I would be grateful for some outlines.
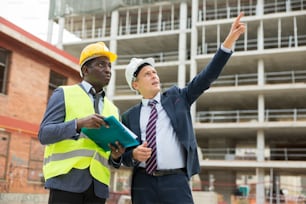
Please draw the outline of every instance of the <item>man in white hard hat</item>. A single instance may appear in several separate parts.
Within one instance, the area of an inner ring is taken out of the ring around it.
[[[80,73],[83,79],[81,83],[69,86],[61,86],[55,90],[49,100],[46,111],[39,130],[39,139],[42,144],[46,145],[45,149],[43,171],[46,182],[45,187],[50,189],[49,200],[49,204],[104,204],[109,195],[110,173],[109,164],[119,169],[120,165],[120,158],[125,149],[119,144],[115,145],[111,145],[111,151],[104,150],[91,140],[81,133],[81,128],[98,128],[106,125],[104,117],[112,115],[119,119],[119,112],[117,107],[110,101],[105,96],[103,88],[108,85],[111,77],[111,63],[116,60],[117,55],[109,51],[106,45],[102,42],[90,44],[83,49],[80,56]]]
[[[142,99],[140,103],[126,111],[122,116],[122,122],[137,135],[140,145],[126,150],[122,157],[123,164],[127,166],[133,167],[133,171],[131,191],[132,199],[133,204],[151,204],[155,203],[180,204],[193,204],[193,200],[189,183],[189,179],[194,175],[199,173],[200,169],[197,150],[197,143],[193,129],[190,111],[190,107],[201,94],[210,87],[211,83],[216,80],[230,57],[232,53],[231,49],[236,41],[245,31],[245,25],[239,21],[244,14],[242,12],[233,23],[229,33],[222,45],[208,65],[184,88],[180,88],[173,86],[166,91],[161,93],[160,81],[155,66],[153,58],[142,59],[134,57],[126,68],[126,80],[131,89],[136,91],[142,95]]]

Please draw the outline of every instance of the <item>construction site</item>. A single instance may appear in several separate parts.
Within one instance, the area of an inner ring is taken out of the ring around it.
[[[73,0],[50,0],[48,39],[50,43],[54,33],[53,23],[59,24],[59,31],[55,45],[58,50],[50,50],[60,55],[62,51],[69,54],[64,61],[59,62],[50,54],[56,65],[64,63],[64,71],[49,65],[47,70],[52,70],[53,84],[49,78],[40,86],[45,86],[45,92],[39,95],[45,97],[34,120],[28,120],[25,115],[18,118],[18,114],[12,114],[1,107],[0,124],[1,145],[0,150],[1,167],[0,174],[0,199],[13,193],[28,193],[40,196],[48,195],[43,187],[42,170],[43,147],[39,145],[35,135],[47,101],[52,90],[59,85],[70,84],[79,80],[77,60],[83,47],[90,43],[104,41],[110,49],[118,55],[118,60],[114,62],[112,78],[107,89],[107,95],[119,108],[121,113],[141,101],[141,96],[130,90],[124,76],[126,66],[134,55],[141,58],[154,57],[162,88],[166,89],[174,84],[182,88],[210,61],[226,36],[235,17],[244,12],[242,20],[247,26],[246,32],[236,43],[233,54],[217,81],[192,105],[192,117],[198,144],[201,172],[190,180],[195,203],[224,204],[306,204],[306,32],[306,0],[145,0],[91,1]],[[111,196],[107,204],[130,203],[130,182],[131,170],[123,167],[118,170],[112,169]],[[28,152],[21,162],[14,154],[19,151],[13,142],[18,137],[32,138],[24,150]],[[12,168],[24,168],[19,177],[26,179],[21,188],[14,182],[10,185]],[[14,94],[2,88],[0,103],[8,103]],[[68,42],[63,41],[64,31],[74,35],[75,39]],[[37,185],[30,192],[26,192],[23,188],[33,182]],[[6,43],[0,43],[0,49],[16,50]],[[31,131],[20,131],[23,124],[28,124]],[[5,68],[7,58],[2,57],[0,63]],[[3,122],[13,118],[21,122]],[[42,76],[42,73],[34,70],[33,75]],[[38,157],[32,157],[34,150]],[[16,123],[21,126],[13,128]]]

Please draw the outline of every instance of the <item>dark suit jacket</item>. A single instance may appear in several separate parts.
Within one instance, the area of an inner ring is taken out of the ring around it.
[[[180,143],[182,144],[186,153],[186,165],[187,175],[190,179],[191,176],[200,172],[200,168],[197,150],[197,142],[194,133],[190,111],[191,106],[196,99],[206,90],[210,87],[211,83],[216,80],[232,53],[227,53],[219,49],[210,63],[197,75],[193,79],[185,88],[178,88],[177,86],[173,86],[161,94],[161,104],[171,121],[171,123]],[[138,136],[138,139],[141,143],[140,122],[140,115],[141,103],[136,105],[125,112],[122,116],[122,122]],[[123,164],[127,166],[138,166],[132,159],[132,149],[127,149],[122,158]]]

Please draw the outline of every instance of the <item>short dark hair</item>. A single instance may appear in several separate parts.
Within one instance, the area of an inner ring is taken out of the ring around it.
[[[91,64],[95,59],[96,58],[93,58],[85,62],[83,66],[90,66]]]
[[[134,72],[133,76],[136,77],[137,77],[137,76],[143,67],[149,65],[151,66],[152,65],[148,63],[144,63],[140,65],[139,65],[135,72]]]

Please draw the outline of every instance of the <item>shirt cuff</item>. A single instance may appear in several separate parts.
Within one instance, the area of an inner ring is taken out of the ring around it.
[[[116,160],[118,161],[114,160],[110,155],[111,165],[112,163],[113,167],[118,168],[121,166],[122,161],[122,157],[118,157],[120,158]]]
[[[132,163],[134,167],[138,166],[140,163],[140,162],[134,159],[132,159]]]
[[[75,125],[76,135],[71,137],[74,138],[72,139],[78,140],[78,139],[80,135],[80,131],[77,130],[77,119],[75,119]]]
[[[231,53],[234,52],[230,49],[223,46],[223,43],[221,46],[221,50],[227,53]]]

